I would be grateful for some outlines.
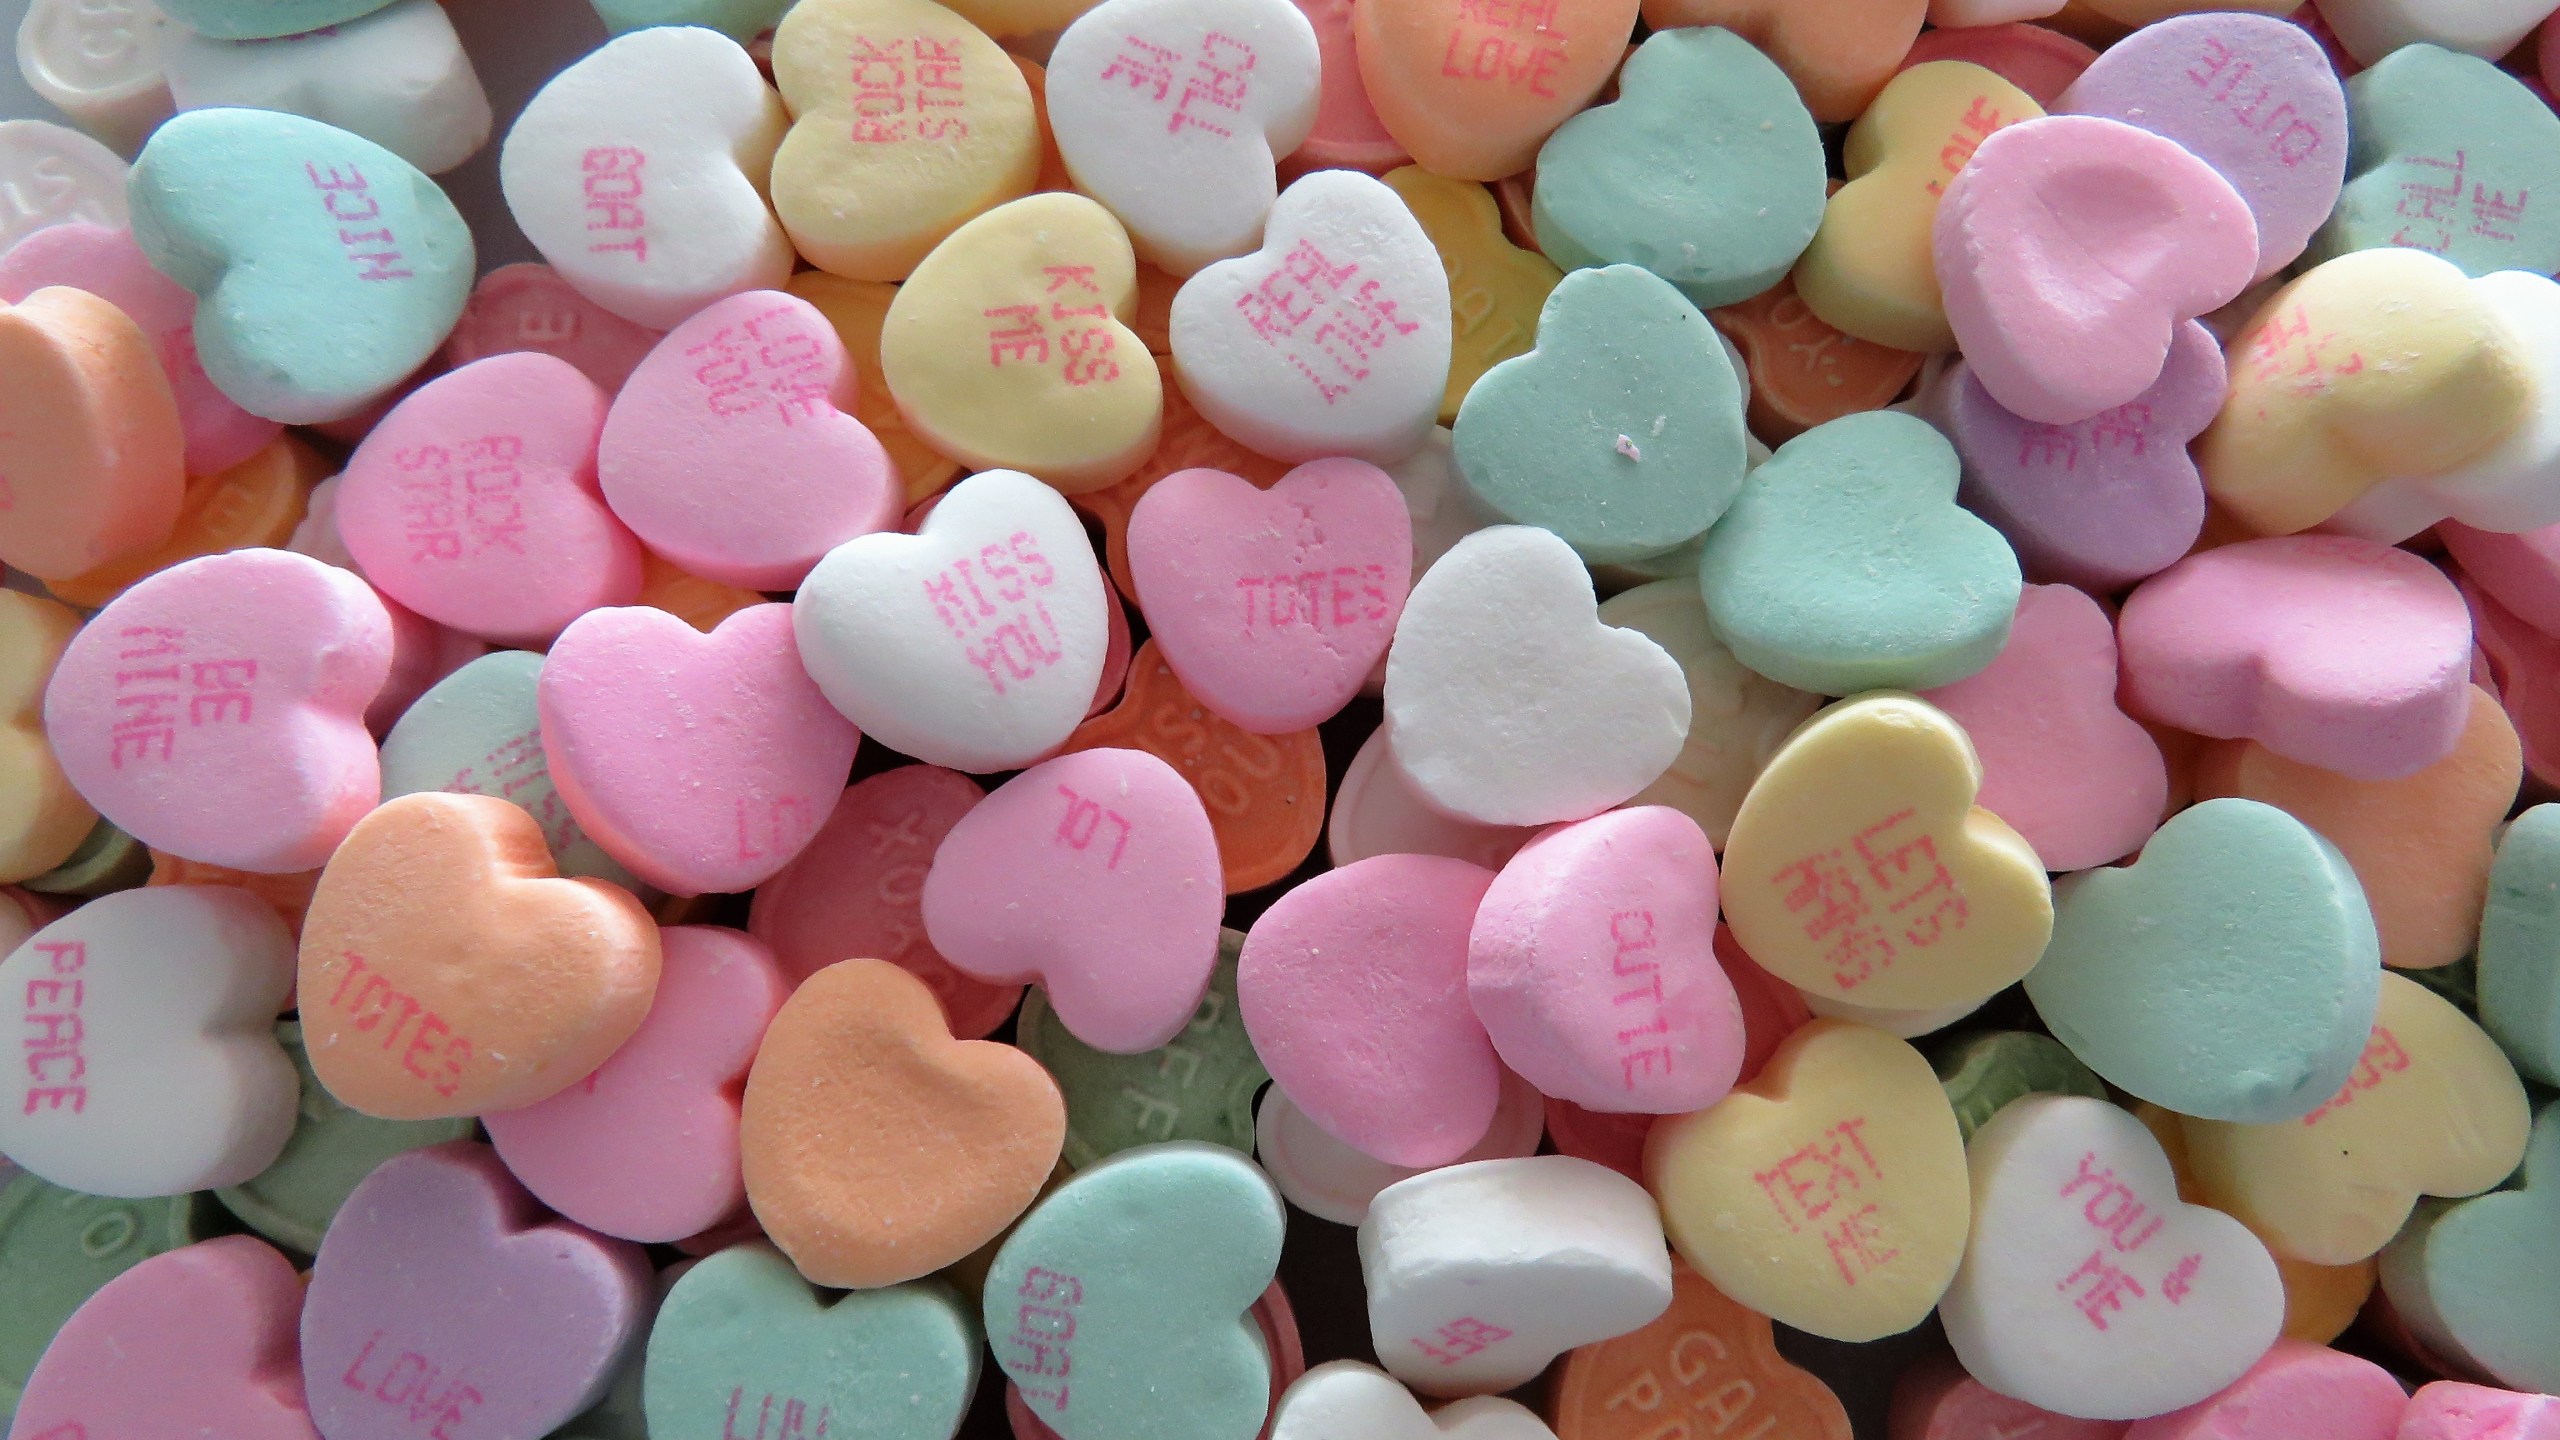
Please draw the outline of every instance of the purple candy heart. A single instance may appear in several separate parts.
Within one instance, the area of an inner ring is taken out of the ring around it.
[[[381,1164],[351,1193],[321,1242],[301,1318],[301,1358],[311,1418],[327,1440],[466,1440],[547,1435],[599,1399],[624,1353],[641,1331],[652,1289],[642,1248],[548,1217],[484,1143],[455,1142],[406,1153]]]
[[[2223,400],[2226,375],[2222,350],[2201,323],[2188,321],[2174,335],[2160,378],[2136,400],[2071,426],[2031,422],[2002,407],[1960,362],[1948,377],[1944,422],[1964,464],[1959,500],[2009,539],[2029,581],[2070,584],[2104,594],[2163,570],[2187,553],[2197,539],[2206,512],[2203,485],[2187,445],[2215,419]]]
[[[2177,142],[2218,171],[2246,201],[2259,227],[2259,277],[2275,274],[2299,255],[2339,200],[2349,154],[2345,90],[2317,41],[2298,25],[2252,13],[2205,13],[2177,17],[2144,27],[2108,50],[2062,94],[2052,112],[2113,118]]]

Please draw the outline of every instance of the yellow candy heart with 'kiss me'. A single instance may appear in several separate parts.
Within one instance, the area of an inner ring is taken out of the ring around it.
[[[74,789],[50,750],[43,721],[43,697],[54,667],[81,623],[77,613],[54,600],[0,589],[0,883],[11,883],[41,875],[66,861],[98,821],[96,812]]]

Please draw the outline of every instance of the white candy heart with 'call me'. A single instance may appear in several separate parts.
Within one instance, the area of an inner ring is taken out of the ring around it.
[[[916,535],[876,532],[835,547],[811,571],[794,598],[795,631],[803,664],[830,701],[875,741],[928,763],[981,774],[1024,766],[1054,750],[1085,717],[1100,677],[1109,635],[1103,578],[1081,521],[1059,492],[1018,471],[988,470],[969,477],[943,495]]]
[[[442,5],[435,0],[400,0],[369,15],[307,34],[243,41],[213,39],[185,30],[166,55],[166,78],[175,106],[181,110],[233,106],[298,114],[331,124],[381,145],[430,175],[461,165],[487,141],[492,124],[491,105]]]
[[[1456,816],[1488,824],[1531,825],[1586,818],[1626,800],[1654,782],[1679,757],[1691,723],[1691,696],[1681,665],[1645,634],[1601,623],[1589,575],[1575,552],[1553,533],[1534,527],[1503,525],[1469,534],[1418,580],[1407,602],[1386,664],[1385,707],[1395,764],[1426,801]]]
[[[1353,1360],[1328,1362],[1304,1372],[1282,1396],[1271,1418],[1268,1440],[1555,1440],[1555,1433],[1530,1410],[1497,1396],[1472,1397],[1427,1414],[1406,1387],[1376,1368]]]
[[[2274,1262],[2260,1241],[2229,1215],[2179,1201],[2171,1164],[2146,1126],[2108,1102],[2073,1096],[2036,1096],[2010,1104],[1975,1133],[1966,1150],[1974,1203],[1969,1249],[1939,1308],[1950,1341],[1969,1374],[2002,1394],[2066,1415],[2103,1420],[2140,1419],[2201,1401],[2242,1376],[2278,1337],[2286,1301]]]

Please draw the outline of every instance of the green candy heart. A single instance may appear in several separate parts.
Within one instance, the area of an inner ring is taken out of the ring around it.
[[[1545,255],[1567,270],[1619,263],[1640,265],[1674,284],[1702,309],[1733,304],[1765,291],[1782,279],[1811,241],[1823,216],[1827,193],[1826,158],[1816,125],[1787,74],[1747,41],[1721,27],[1658,30],[1624,63],[1618,100],[1577,114],[1552,134],[1539,153],[1532,203],[1533,230]]]
[[[1126,1055],[1098,1051],[1069,1034],[1036,986],[1025,995],[1017,1024],[1017,1045],[1049,1070],[1066,1101],[1067,1129],[1062,1157],[1069,1168],[1081,1170],[1124,1150],[1174,1140],[1197,1140],[1250,1155],[1255,1142],[1254,1101],[1269,1078],[1244,1029],[1237,1000],[1236,969],[1244,935],[1231,929],[1221,931],[1219,960],[1194,1018],[1174,1040],[1156,1050]]]
[[[2478,1011],[2481,1022],[2526,1077],[2545,1085],[2560,1085],[2560,803],[2533,806],[2513,822],[2501,837],[2491,871],[2477,950]]]
[[[477,1123],[468,1117],[419,1121],[384,1120],[362,1114],[341,1104],[319,1081],[309,1062],[298,1023],[287,1021],[276,1025],[276,1038],[293,1061],[300,1080],[299,1113],[293,1133],[273,1164],[243,1184],[213,1192],[223,1206],[257,1233],[286,1248],[314,1255],[326,1228],[350,1192],[383,1161],[410,1150],[473,1136]]]
[[[220,1212],[203,1193],[139,1200],[105,1198],[65,1189],[20,1171],[0,1187],[0,1293],[8,1302],[0,1311],[0,1432],[4,1432],[28,1376],[62,1324],[99,1288],[142,1261],[209,1237]]]
[[[642,1399],[650,1435],[791,1440],[949,1440],[966,1413],[978,1382],[978,1333],[957,1294],[937,1282],[910,1283],[825,1298],[770,1244],[752,1243],[724,1249],[690,1269],[667,1294],[647,1343]]]
[[[2157,830],[2132,867],[2091,870],[2056,884],[2054,935],[2024,985],[2040,1016],[2073,1054],[2112,1085],[2184,1115],[2243,1124],[2275,1124],[2300,1118],[2338,1093],[2364,1051],[2381,997],[2380,945],[2370,910],[2352,868],[2332,844],[2281,810],[2251,800],[2221,797],[2182,811]]]
[[[1816,693],[1841,696],[1882,688],[1918,690],[1952,683],[1987,666],[2004,645],[2022,591],[2016,555],[1998,532],[1955,503],[1961,465],[1953,446],[1925,420],[1878,410],[1837,419],[1792,439],[1747,478],[1733,504],[1707,537],[1698,572],[1708,612],[1720,637],[1748,667],[1775,680]]]
[[[2517,1391],[2560,1391],[2560,1102],[2538,1113],[2516,1187],[2462,1200],[2424,1202],[2379,1258],[2379,1282],[2392,1307],[2417,1337],[2445,1360],[2469,1364]]]
[[[2348,81],[2350,147],[2348,179],[2332,217],[2314,237],[2305,266],[2359,250],[2404,246],[2437,253],[2475,277],[2503,270],[2560,271],[2560,210],[2552,202],[2560,187],[2560,119],[2519,80],[2485,60],[2424,43],[2400,48]]]
[[[788,0],[590,0],[608,34],[616,36],[640,29],[662,26],[696,26],[716,30],[744,44],[774,26],[788,6]]]
[[[1543,303],[1533,350],[1492,367],[1469,391],[1454,426],[1454,455],[1470,490],[1505,521],[1542,527],[1564,538],[1588,563],[1616,565],[1675,549],[1698,537],[1721,515],[1742,483],[1746,458],[1742,387],[1712,325],[1674,286],[1637,265],[1614,265],[1567,274]]]
[[[2060,1042],[2032,1031],[1973,1032],[1930,1047],[1931,1062],[1955,1112],[1961,1134],[1967,1140],[2006,1105],[2034,1094],[2072,1095],[2101,1100],[2109,1099],[2105,1084]]]
[[[1259,1169],[1232,1150],[1183,1141],[1129,1150],[1078,1174],[1037,1204],[1003,1243],[985,1284],[984,1313],[991,1349],[1031,1410],[1065,1440],[1251,1440],[1269,1409],[1271,1361],[1258,1326],[1247,1312],[1274,1279],[1286,1217],[1278,1191]]]

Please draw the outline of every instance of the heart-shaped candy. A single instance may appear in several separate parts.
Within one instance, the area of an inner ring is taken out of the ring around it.
[[[1779,1355],[1769,1318],[1732,1301],[1675,1256],[1672,1304],[1660,1317],[1637,1331],[1570,1351],[1552,1382],[1549,1410],[1562,1435],[1603,1436],[1629,1423],[1685,1425],[1690,1411],[1705,1416],[1729,1414],[1792,1440],[1851,1440],[1851,1422],[1840,1401],[1820,1378]]]
[[[1426,1170],[1384,1163],[1329,1134],[1307,1117],[1275,1084],[1265,1088],[1254,1114],[1254,1157],[1292,1206],[1340,1225],[1359,1226],[1379,1193]],[[1496,1112],[1482,1139],[1452,1164],[1536,1155],[1546,1134],[1546,1101],[1527,1080],[1506,1071]],[[1649,1126],[1651,1116],[1605,1118],[1630,1118]]]
[[[67,606],[39,595],[0,591],[0,880],[10,883],[39,876],[68,860],[97,823],[97,813],[74,787],[54,755],[44,729],[43,704],[49,680],[81,626],[81,617]]]
[[[298,992],[312,1064],[330,1092],[354,1109],[385,1119],[428,1119],[516,1108],[547,1098],[586,1078],[635,1032],[648,1012],[661,965],[657,928],[631,894],[603,880],[557,878],[539,823],[512,803],[489,796],[424,792],[389,801],[365,818],[329,860],[303,924]]]
[[[678,926],[661,932],[662,975],[648,1015],[626,1043],[584,1081],[532,1106],[485,1116],[491,1142],[516,1178],[551,1208],[602,1233],[648,1243],[667,1243],[706,1231],[738,1209],[746,1198],[739,1172],[738,1094],[765,1030],[789,993],[788,981],[768,950],[738,931],[708,926]]]
[[[1945,191],[1935,224],[1934,247],[1947,317],[1972,372],[2004,407],[2031,420],[2069,426],[2135,399],[2157,382],[2179,322],[2223,307],[2252,282],[2257,266],[2256,225],[2247,206],[2228,181],[2175,142],[2116,121],[2087,116],[2053,116],[2010,127],[1987,137]]]
[[[796,989],[768,1028],[748,1080],[742,1111],[743,1176],[756,1219],[805,1277],[820,1285],[865,1288],[899,1283],[941,1270],[1000,1234],[1030,1205],[1058,1160],[1065,1126],[1058,1088],[1036,1062],[1007,1044],[952,1040],[938,1005],[923,983],[889,962],[852,958],[817,972]]]
[[[885,531],[840,544],[812,571],[792,603],[800,660],[827,699],[874,739],[901,753],[960,770],[990,772],[1023,765],[1055,750],[1085,715],[1098,683],[1108,633],[1103,580],[1076,514],[1054,490],[1017,471],[976,473],[946,493],[914,536]]]
[[[155,267],[201,298],[194,329],[197,353],[214,384],[249,413],[295,425],[343,419],[384,397],[432,356],[462,312],[477,268],[470,230],[440,187],[387,149],[316,120],[265,110],[220,108],[187,112],[157,129],[136,163],[129,188],[134,235]]]
[[[1388,648],[1410,586],[1412,552],[1409,515],[1403,497],[1387,474],[1362,461],[1338,457],[1299,466],[1267,490],[1215,469],[1177,471],[1148,489],[1131,514],[1128,539],[1131,570],[1154,641],[1187,690],[1213,711],[1256,734],[1278,734],[1310,728],[1338,712],[1359,690]]]
[[[1892,1389],[1887,1432],[1894,1440],[1999,1440],[2005,1436],[2034,1436],[2041,1440],[2123,1440],[2127,1423],[2067,1417],[1991,1390],[1967,1372],[1951,1353],[1928,1357],[1906,1368]]]
[[[1795,88],[1801,90],[1815,118],[1829,125],[1857,119],[1892,76],[1917,35],[1930,7],[1926,0],[1648,0],[1643,18],[1657,33],[1678,27],[1727,27],[1770,56]]]
[[[1967,1150],[1973,1197],[1973,1239],[1939,1310],[1965,1369],[2001,1393],[2068,1416],[2132,1420],[2198,1402],[2240,1377],[2277,1337],[2284,1313],[2284,1291],[2266,1247],[2230,1215],[2179,1201],[2170,1161],[2139,1120],[2102,1099],[2034,1095],[2009,1106],[1976,1133]]]
[[[794,274],[785,291],[815,306],[832,324],[859,374],[854,412],[881,443],[904,482],[907,502],[915,505],[939,493],[963,472],[959,464],[930,448],[908,427],[890,391],[882,369],[881,350],[886,317],[899,288],[882,282],[859,281],[811,269]]]
[[[42,228],[72,222],[125,227],[129,222],[126,186],[129,168],[116,151],[79,130],[42,120],[25,119],[0,122],[0,175],[6,173],[33,202],[0,224],[0,247],[6,247]]]
[[[2526,83],[2482,56],[2454,52],[2433,43],[2414,43],[2374,56],[2372,64],[2347,82],[2348,124],[2354,140],[2345,187],[2309,253],[2315,261],[2376,247],[2397,246],[2439,255],[2476,277],[2511,268],[2547,274],[2560,267],[2560,230],[2525,197],[2560,186],[2560,120]]]
[[[292,1064],[275,1042],[272,1022],[291,990],[292,936],[265,900],[226,886],[161,886],[113,893],[38,931],[0,963],[0,986],[23,999],[23,1067],[9,1104],[0,1104],[0,1153],[51,1182],[92,1194],[125,1197],[166,1195],[236,1184],[267,1168],[293,1131],[298,1085]]]
[[[1198,1140],[1249,1153],[1255,1142],[1255,1096],[1271,1091],[1270,1078],[1248,1036],[1237,997],[1236,966],[1246,937],[1237,931],[1221,929],[1217,963],[1197,1010],[1174,1040],[1156,1049],[1126,1056],[1098,1050],[1070,1034],[1038,990],[1023,997],[1014,1042],[1051,1074],[1065,1101],[1068,1122],[1061,1158],[1070,1170],[1081,1170],[1122,1151],[1168,1140]]]
[[[1945,1094],[1919,1053],[1904,1041],[1863,1025],[1821,1018],[1793,1032],[1762,1072],[1709,1110],[1656,1122],[1645,1147],[1647,1186],[1660,1201],[1665,1231],[1678,1254],[1727,1296],[1778,1321],[1834,1340],[1860,1341],[1896,1334],[1920,1322],[1943,1294],[1965,1249],[1970,1202],[1962,1138]]]
[[[769,289],[716,301],[675,328],[640,365],[615,397],[601,436],[597,467],[606,500],[647,546],[687,570],[715,581],[766,590],[795,588],[829,548],[858,535],[898,528],[904,490],[880,441],[854,415],[856,371],[833,327],[815,306]],[[724,477],[717,488],[701,485],[701,475],[715,470]]]
[[[156,574],[125,592],[78,633],[57,665],[44,699],[47,736],[66,775],[101,814],[144,843],[186,858],[271,874],[318,867],[379,799],[378,752],[363,717],[392,665],[391,617],[370,586],[350,573],[289,552],[254,548],[192,560]]]
[[[2028,994],[2056,1037],[2109,1083],[2186,1115],[2255,1125],[2298,1121],[2338,1091],[2354,1068],[2372,1026],[2380,988],[2379,943],[2360,886],[2337,848],[2285,813],[2251,800],[2219,798],[2183,810],[2155,832],[2132,867],[2086,871],[2058,887],[2052,941],[2026,980]]]
[[[1245,1158],[1221,1147],[1185,1142],[1131,1149],[1080,1172],[1033,1208],[999,1249],[984,1286],[985,1333],[1001,1367],[1036,1415],[1066,1440],[1246,1440],[1261,1429],[1269,1406],[1271,1361],[1248,1310],[1270,1285],[1280,1257],[1286,1209],[1270,1181]]]
[[[2199,553],[2146,582],[2126,601],[2119,623],[2126,707],[2138,716],[2199,735],[2256,740],[2278,755],[2362,780],[2396,779],[2414,774],[2455,751],[2468,719],[2471,622],[2459,594],[2441,572],[2413,554],[2349,537],[2295,536],[2249,541]]]
[[[2400,1421],[2399,1434],[2410,1440],[2544,1440],[2560,1426],[2560,1396],[2519,1393],[2456,1381],[2434,1381],[2423,1385],[2408,1400]]]
[[[1081,1040],[1113,1054],[1150,1050],[1169,1042],[1195,1014],[1215,963],[1224,902],[1215,837],[1196,791],[1169,764],[1143,751],[1105,748],[1075,751],[1033,767],[998,788],[957,822],[938,848],[922,891],[922,917],[931,943],[954,967],[983,981],[1013,985],[1038,980],[1061,1021]]]
[[[648,1337],[644,1390],[648,1429],[662,1435],[756,1435],[772,1424],[774,1440],[811,1440],[847,1428],[869,1440],[947,1440],[956,1432],[977,1386],[979,1354],[975,1317],[941,1284],[906,1285],[823,1298],[770,1245],[751,1243],[725,1249],[689,1269],[668,1293]]]
[[[594,608],[633,603],[640,589],[642,547],[607,505],[596,476],[597,443],[607,417],[607,396],[574,367],[547,354],[520,352],[494,356],[439,377],[411,394],[375,427],[350,459],[336,489],[335,523],[351,557],[388,597],[438,623],[507,645],[546,646],[572,620]]]
[[[2405,46],[2422,44],[2462,51],[2491,61],[2501,58],[2525,40],[2543,17],[2536,0],[2450,0],[2446,3],[2430,3],[2426,0],[2330,0],[2319,13],[2333,35],[2354,60],[2373,66]]]
[[[386,0],[179,0],[165,9],[170,16],[197,33],[221,39],[253,40],[297,35],[360,18],[381,8]]]
[[[2486,905],[2480,920],[2477,975],[2479,1019],[2525,1076],[2543,1085],[2560,1084],[2560,970],[2550,960],[2560,949],[2560,805],[2542,804],[2524,811],[2500,836],[2488,880]]]
[[[492,355],[532,349],[566,360],[607,392],[616,392],[663,334],[614,314],[573,288],[559,270],[545,263],[521,262],[493,269],[476,284],[463,314],[440,357],[452,369]]]
[[[471,158],[488,140],[493,121],[490,102],[443,6],[395,0],[359,18],[278,39],[289,43],[240,43],[181,29],[168,48],[163,70],[175,107],[182,112],[228,105],[283,111],[327,122],[383,146],[429,175],[450,171]]]
[[[1428,803],[1463,818],[1494,824],[1526,825],[1584,818],[1624,801],[1655,781],[1680,754],[1691,720],[1688,686],[1677,661],[1641,633],[1600,624],[1588,573],[1565,540],[1537,527],[1502,525],[1467,535],[1421,578],[1408,601],[1386,667],[1385,710],[1395,763]]]
[[[2381,1257],[2380,1282],[2391,1308],[2421,1343],[2438,1353],[2518,1390],[2551,1391],[2560,1384],[2552,1337],[2560,1336],[2560,1252],[2549,1243],[2560,1223],[2552,1198],[2554,1176],[2560,1174],[2560,1105],[2546,1105],[2536,1114],[2522,1170],[2514,1187],[2468,1200],[2423,1205]]]
[[[129,7],[87,12],[64,0],[33,0],[21,22],[28,36],[20,71],[29,89],[71,118],[71,122],[124,152],[137,148],[152,128],[169,117],[172,107],[163,67],[165,55],[177,37],[171,20],[155,6],[148,13]],[[40,204],[18,223],[37,222],[48,205]]]
[[[1426,1413],[1410,1391],[1390,1375],[1357,1360],[1337,1360],[1306,1371],[1282,1396],[1266,1431],[1270,1440],[1336,1440],[1339,1436],[1364,1440],[1554,1440],[1555,1433],[1529,1409],[1496,1395],[1471,1397]]]
[[[1427,171],[1462,181],[1493,181],[1529,168],[1549,134],[1599,94],[1620,60],[1637,19],[1637,0],[1581,0],[1523,11],[1475,9],[1459,0],[1365,0],[1352,9],[1351,26],[1364,90],[1385,130]]]
[[[2560,712],[2551,705],[2560,694],[2542,677],[2560,673],[2560,640],[2522,620],[2466,579],[2459,585],[2475,623],[2474,673],[2476,681],[2496,693],[2518,732],[2528,774],[2545,785],[2560,777]]]
[[[1499,206],[1485,186],[1446,178],[1415,165],[1403,165],[1381,176],[1418,220],[1441,258],[1451,286],[1453,326],[1450,372],[1441,403],[1441,425],[1452,424],[1466,394],[1488,369],[1531,348],[1541,305],[1562,277],[1557,266],[1535,250],[1516,246],[1504,233]]]
[[[2124,1432],[2125,1440],[2279,1440],[2299,1436],[2320,1436],[2327,1440],[2389,1440],[2408,1433],[2399,1426],[2408,1398],[2395,1376],[2370,1360],[2289,1338],[2278,1340],[2246,1373],[2216,1394],[2178,1410],[2141,1420]]]
[[[163,543],[176,523],[184,495],[182,418],[148,334],[109,302],[81,290],[51,285],[0,309],[0,363],[6,364],[13,381],[0,403],[0,500],[0,561],[43,578],[66,578]]]
[[[1781,443],[1832,419],[1894,404],[1919,372],[1923,356],[1876,345],[1845,334],[1814,316],[1790,283],[1783,281],[1750,299],[1716,309],[1709,316],[1741,356],[1749,389],[1747,419],[1753,438],[1764,436]]]
[[[412,1440],[422,1432],[546,1435],[602,1397],[613,1371],[646,1324],[651,1272],[640,1248],[546,1216],[484,1144],[454,1142],[385,1160],[349,1197],[316,1256],[301,1319],[302,1365],[314,1419],[324,1434],[344,1440]]]
[[[1367,737],[1345,770],[1333,800],[1326,830],[1327,856],[1334,869],[1383,854],[1439,855],[1496,870],[1536,832],[1534,827],[1482,825],[1449,817],[1426,803],[1396,768],[1384,725]]]
[[[1907,694],[1879,693],[1834,705],[1804,724],[1762,772],[1738,813],[1723,859],[1723,902],[1735,938],[1760,965],[1807,992],[1870,1009],[1927,1009],[1981,1000],[2026,974],[2044,948],[2054,915],[2044,865],[2015,830],[1975,802],[1984,771],[1962,729],[1943,713]]]
[[[1468,927],[1494,876],[1478,866],[1435,856],[1382,855],[1320,875],[1283,893],[1253,924],[1238,965],[1238,998],[1255,1050],[1294,1105],[1326,1132],[1379,1160],[1416,1168],[1448,1164],[1482,1140],[1499,1098],[1502,1068],[1466,990]]]
[[[176,525],[162,543],[70,576],[47,580],[46,587],[55,598],[85,609],[100,608],[140,580],[189,559],[246,548],[286,548],[306,517],[309,492],[334,469],[332,460],[302,440],[278,436],[235,466],[190,477]],[[412,650],[395,617],[395,648]],[[404,667],[395,657],[395,678]]]

